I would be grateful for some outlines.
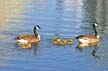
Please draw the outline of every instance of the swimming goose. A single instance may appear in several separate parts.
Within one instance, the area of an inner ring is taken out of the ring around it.
[[[22,43],[23,43],[27,44],[28,42],[31,43],[36,43],[40,41],[40,36],[37,32],[38,29],[39,31],[40,27],[39,25],[35,25],[34,28],[34,35],[28,35],[30,34],[22,35],[17,37],[17,42]]]
[[[78,42],[86,44],[90,43],[94,43],[99,42],[99,36],[97,31],[96,28],[98,25],[99,24],[95,22],[94,24],[93,22],[93,26],[95,33],[95,35],[81,35],[77,37],[76,38],[80,41]]]

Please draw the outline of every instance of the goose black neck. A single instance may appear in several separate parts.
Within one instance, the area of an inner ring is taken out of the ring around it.
[[[94,27],[95,36],[98,36],[98,32],[97,31],[96,26],[92,26]]]
[[[34,35],[37,36],[38,36],[38,34],[36,28],[34,26]]]
[[[98,33],[96,29],[95,30],[95,36],[98,36]]]

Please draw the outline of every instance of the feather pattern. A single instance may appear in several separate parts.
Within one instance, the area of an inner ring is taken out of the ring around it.
[[[30,35],[28,34],[22,35],[17,37],[17,42],[24,43],[26,42],[33,43],[39,42],[41,40],[40,37],[40,36],[37,32],[37,30],[40,28],[37,24],[35,27],[34,25],[34,35]]]
[[[85,43],[94,43],[99,42],[99,40],[96,36],[92,35],[81,35],[77,37],[76,38],[80,41],[78,42]]]

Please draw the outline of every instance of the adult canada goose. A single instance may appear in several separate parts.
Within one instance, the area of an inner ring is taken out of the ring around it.
[[[95,22],[94,24],[93,22],[93,26],[95,33],[95,35],[81,35],[77,37],[76,37],[79,41],[81,43],[86,43],[86,44],[90,43],[94,43],[99,42],[99,36],[97,31],[96,28],[98,25],[99,24]]]
[[[28,35],[30,34],[22,35],[17,37],[17,42],[26,44],[29,43],[36,43],[40,41],[40,36],[37,32],[38,29],[39,31],[40,27],[39,25],[35,25],[34,28],[34,35]]]

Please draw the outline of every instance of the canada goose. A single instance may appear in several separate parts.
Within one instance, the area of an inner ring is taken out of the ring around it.
[[[81,43],[94,43],[99,42],[99,36],[97,31],[96,28],[98,25],[99,24],[95,22],[94,24],[93,22],[93,26],[95,33],[95,35],[81,35],[77,37],[76,37],[79,41]]]
[[[23,43],[27,44],[28,42],[31,43],[36,43],[40,41],[40,36],[37,32],[38,29],[39,31],[40,27],[39,25],[35,25],[34,28],[34,35],[28,35],[30,34],[22,35],[17,37],[17,42],[22,43]]]

